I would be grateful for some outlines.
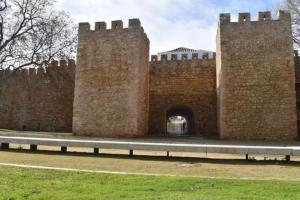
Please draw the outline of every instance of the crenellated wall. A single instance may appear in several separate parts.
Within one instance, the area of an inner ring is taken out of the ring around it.
[[[188,108],[193,112],[194,120],[194,126],[193,134],[200,135],[217,136],[217,107],[215,59],[208,59],[208,57],[204,57],[203,59],[198,59],[198,55],[194,54],[192,60],[188,60],[184,58],[180,60],[173,56],[172,55],[172,60],[162,57],[162,60],[158,61],[156,56],[152,56],[150,64],[150,119],[149,124],[150,130],[150,134],[158,135],[162,135],[166,134],[167,113],[170,109],[178,107],[184,107]]]
[[[47,131],[68,132],[72,132],[72,117],[74,90],[75,63],[72,59],[68,63],[62,59],[59,66],[57,61],[53,61],[48,67],[35,69],[24,69],[15,71],[5,70],[0,70],[0,128],[5,129],[9,129],[35,131]]]
[[[95,30],[91,30],[89,23],[80,23],[79,28],[79,37],[76,76],[75,94],[74,105],[73,130],[76,135],[91,136],[122,137],[133,137],[146,135],[148,131],[148,114],[149,68],[148,64],[149,60],[149,41],[138,19],[129,19],[128,29],[123,27],[123,22],[119,20],[111,22],[111,29],[106,29],[106,22],[96,22],[95,26]]]
[[[293,52],[290,14],[280,11],[278,19],[272,19],[270,12],[260,12],[257,20],[252,21],[249,13],[241,13],[237,22],[232,22],[230,14],[221,14],[217,38],[217,54],[182,54],[152,56],[149,64],[149,41],[138,19],[130,19],[127,28],[123,27],[123,22],[119,20],[111,22],[111,29],[107,29],[106,22],[95,22],[95,29],[91,30],[89,23],[80,23],[79,28],[78,61],[75,74],[75,62],[55,61],[45,68],[16,70],[18,71],[0,70],[0,128],[37,131],[73,132],[76,136],[133,137],[152,135],[166,135],[168,113],[177,114],[183,110],[188,110],[183,116],[190,120],[191,133],[224,139],[284,140],[291,140],[297,138],[297,120],[296,109],[300,120],[300,59],[297,52]]]
[[[151,61],[155,61],[172,60],[188,60],[193,59],[191,60],[198,59],[215,59],[217,53],[211,52],[211,56],[208,52],[206,52],[201,55],[200,55],[197,53],[191,53],[190,59],[189,56],[187,53],[182,53],[179,58],[179,55],[177,54],[172,54],[171,52],[169,58],[167,54],[161,54],[160,57],[157,55],[152,55],[151,57]]]
[[[218,109],[219,131],[222,139],[243,139],[266,140],[292,140],[297,138],[297,119],[296,112],[294,56],[290,14],[280,10],[278,19],[271,19],[271,12],[261,12],[257,21],[251,21],[250,13],[240,13],[238,22],[232,22],[230,18],[230,14],[221,14],[217,39],[217,78],[218,100]]]

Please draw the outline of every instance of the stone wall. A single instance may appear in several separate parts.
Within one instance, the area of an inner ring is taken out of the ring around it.
[[[34,69],[25,69],[16,71],[2,70],[0,72],[0,128],[5,129],[9,129],[35,131],[47,131],[68,132],[72,132],[72,116],[74,92],[74,85],[75,65],[75,61],[70,61],[68,65],[65,61],[61,61],[60,67],[56,61],[45,69],[44,68]]]
[[[119,137],[129,137],[142,136],[147,133],[148,121],[148,94],[149,88],[148,84],[149,66],[149,41],[138,19],[130,19],[128,28],[123,28],[123,21],[113,21],[110,29],[106,29],[106,22],[97,22],[95,25],[95,30],[90,30],[90,25],[87,23],[80,23],[79,28],[78,61],[76,72],[73,126],[73,131],[75,135],[92,136]]]
[[[73,130],[74,134],[86,136],[123,137],[144,136],[148,133],[154,135],[166,135],[167,113],[174,108],[183,108],[192,111],[193,121],[193,133],[198,135],[215,136],[220,135],[220,139],[291,140],[297,137],[296,101],[298,105],[298,119],[300,119],[300,58],[296,55],[294,59],[291,32],[291,21],[289,13],[280,12],[279,20],[272,20],[270,12],[261,12],[258,21],[251,21],[249,13],[239,14],[239,22],[231,22],[230,14],[221,14],[217,38],[217,59],[210,59],[206,53],[200,60],[195,53],[190,61],[185,54],[180,61],[176,55],[172,55],[170,60],[163,56],[161,61],[154,55],[149,64],[149,41],[138,19],[129,20],[129,28],[123,28],[123,21],[112,21],[112,29],[107,29],[105,22],[97,22],[93,31],[88,23],[80,23],[79,30],[78,62],[75,79],[75,63],[71,60],[68,66],[65,61],[61,61],[60,66],[55,62],[45,69],[26,69],[14,72],[5,70],[0,71],[0,128],[23,130],[69,132]],[[297,92],[297,102],[295,97]]]
[[[269,12],[259,13],[259,21],[250,21],[250,13],[243,13],[239,15],[239,22],[231,22],[230,18],[230,14],[221,14],[217,40],[217,77],[218,99],[219,131],[222,139],[244,139],[267,140],[291,140],[297,138],[297,126],[294,65],[292,33],[291,32],[291,21],[290,14],[280,11],[278,20],[272,20]]]
[[[297,119],[298,129],[298,138],[300,135],[300,127],[299,129],[300,125],[300,59],[298,51],[295,51],[295,76],[296,80],[295,78],[296,84],[296,94],[297,110],[297,118],[298,120]]]
[[[216,135],[217,131],[217,108],[215,59],[207,59],[207,56],[203,59],[199,59],[195,55],[193,60],[178,60],[174,55],[171,60],[166,60],[166,58],[162,58],[163,60],[158,61],[157,57],[153,56],[150,65],[150,119],[149,123],[150,127],[150,134],[159,135],[166,134],[167,112],[171,109],[178,106],[189,108],[194,114],[194,134]]]

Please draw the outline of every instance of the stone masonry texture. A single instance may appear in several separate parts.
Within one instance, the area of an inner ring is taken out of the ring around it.
[[[20,130],[43,131],[72,132],[72,116],[74,92],[75,61],[70,61],[68,65],[66,61],[61,61],[58,67],[58,62],[54,61],[46,69],[42,68],[36,69],[26,69],[14,71],[4,70],[0,70],[0,128]]]
[[[294,57],[290,14],[280,11],[278,20],[273,20],[269,12],[259,13],[259,21],[250,21],[250,13],[241,13],[239,16],[239,22],[230,22],[230,14],[221,14],[217,40],[217,77],[218,99],[218,121],[220,137],[223,139],[245,139],[268,140],[294,140],[297,136],[297,122],[296,109],[295,84]]]
[[[79,28],[78,61],[76,70],[75,93],[73,119],[73,131],[76,135],[87,136],[128,137],[136,137],[146,135],[148,131],[148,118],[149,64],[149,41],[138,19],[130,19],[128,28],[123,28],[123,21],[113,21],[110,29],[106,29],[106,24],[98,21],[95,25],[95,30],[90,30],[89,24],[85,23],[80,23]]]
[[[216,135],[217,131],[217,108],[215,59],[173,60],[164,60],[158,61],[153,59],[150,64],[150,118],[149,125],[151,134],[161,135],[166,134],[167,130],[166,131],[167,112],[171,109],[180,106],[186,107],[193,111],[194,118],[194,134],[199,135],[199,134],[212,135]]]
[[[260,12],[258,21],[251,21],[250,13],[240,13],[238,22],[231,22],[230,14],[221,14],[217,38],[217,52],[216,59],[208,59],[207,54],[200,58],[195,54],[190,61],[184,56],[178,59],[176,55],[172,55],[170,60],[164,57],[158,60],[158,56],[152,56],[149,63],[149,41],[138,19],[130,19],[128,28],[123,28],[123,21],[112,21],[111,29],[107,29],[105,22],[95,22],[95,29],[91,31],[89,23],[79,23],[79,41],[76,68],[74,61],[53,62],[46,69],[26,69],[14,71],[0,70],[0,128],[21,130],[71,132],[80,136],[121,137],[137,137],[149,135],[165,135],[167,131],[167,115],[174,109],[187,109],[192,120],[192,134],[217,137],[224,139],[259,140],[276,140],[283,141],[297,139],[297,112],[300,117],[300,59],[298,53],[293,51],[290,14],[280,11],[278,20],[272,19],[270,12]]]

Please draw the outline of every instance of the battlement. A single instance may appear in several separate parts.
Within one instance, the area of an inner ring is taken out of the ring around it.
[[[176,61],[182,61],[199,60],[215,60],[216,58],[216,53],[213,53],[213,57],[211,58],[209,57],[209,53],[205,53],[201,55],[200,57],[198,53],[193,53],[192,55],[192,59],[188,59],[188,55],[186,54],[182,54],[179,58],[177,54],[171,54],[171,58],[169,59],[168,60],[168,56],[164,54],[162,54],[160,60],[159,57],[156,55],[152,55],[151,57],[151,61],[149,62],[159,62]]]
[[[0,70],[0,77],[6,77],[11,75],[15,75],[26,78],[26,77],[41,76],[57,71],[74,72],[76,66],[75,61],[76,60],[71,60],[65,61],[67,60],[61,60],[59,61],[53,60],[47,67],[43,68],[44,67],[34,68],[26,68],[14,70],[4,69],[5,70]]]
[[[191,59],[187,60],[172,60],[152,61],[150,63],[150,71],[152,74],[169,73],[175,73],[190,72],[206,70],[215,70],[216,63],[215,65],[215,59]]]
[[[122,20],[116,20],[111,22],[111,29],[107,29],[107,25],[106,22],[95,22],[95,29],[93,30],[91,30],[91,26],[90,23],[87,22],[79,23],[79,32],[83,32],[98,31],[114,30],[127,29],[123,27],[125,26],[124,25]],[[140,20],[136,18],[132,19],[129,19],[128,24],[128,29],[142,28]]]
[[[220,19],[219,17],[220,24],[237,23],[257,22],[261,22],[264,21],[264,22],[268,21],[272,21],[291,20],[291,16],[289,12],[287,11],[280,10],[277,14],[277,19],[273,19],[271,14],[272,13],[268,11],[264,12],[260,12],[259,11],[257,20],[252,21],[251,18],[251,13],[239,13],[237,22],[230,20],[232,19],[231,14],[227,13],[224,13],[220,14]]]
[[[293,48],[291,18],[290,13],[285,11],[279,11],[277,17],[272,17],[271,12],[259,12],[256,20],[252,19],[250,13],[240,13],[236,22],[233,19],[237,18],[227,14],[221,14],[220,17],[219,29],[217,35],[217,52],[218,56],[216,64],[216,77],[218,113],[218,126],[220,139],[273,140],[283,141],[286,140],[291,140],[297,137],[297,123],[295,89],[295,67],[294,60],[297,61],[297,54],[292,53]],[[262,118],[259,113],[265,113]]]
[[[107,26],[106,22],[96,22],[93,31],[89,23],[80,23],[79,26],[78,52],[77,57],[78,64],[76,72],[75,82],[83,84],[75,84],[74,112],[73,121],[73,130],[75,134],[83,136],[107,136],[111,137],[122,136],[131,137],[145,134],[147,132],[148,102],[149,50],[149,40],[143,28],[139,19],[128,19],[128,27],[123,27],[125,26],[122,20],[111,21],[111,27]],[[110,126],[114,123],[115,119],[120,119],[117,126]],[[109,90],[112,94],[107,96]],[[84,105],[89,104],[88,108]],[[125,101],[129,104],[123,103]]]

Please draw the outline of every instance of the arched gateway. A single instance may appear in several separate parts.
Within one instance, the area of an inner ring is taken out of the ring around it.
[[[195,133],[194,128],[195,127],[194,122],[194,116],[193,111],[189,108],[185,106],[175,106],[177,107],[173,107],[167,111],[166,116],[166,133],[167,135],[178,136],[191,135]]]

